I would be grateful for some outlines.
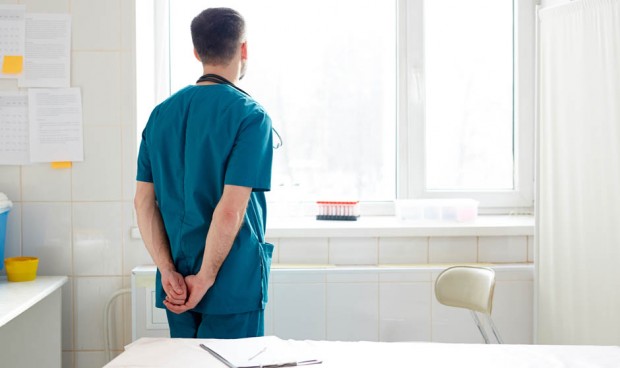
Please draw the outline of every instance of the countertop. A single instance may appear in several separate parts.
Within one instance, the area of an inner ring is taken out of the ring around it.
[[[5,277],[0,277],[0,328],[61,287],[68,281],[67,276],[38,276],[35,280],[26,282],[8,282]]]
[[[356,221],[319,221],[312,217],[304,217],[272,218],[267,221],[266,238],[270,239],[277,238],[348,237],[419,237],[442,236],[533,236],[535,232],[535,216],[499,215],[480,215],[475,220],[466,222],[423,220],[402,220],[394,216],[362,216]],[[141,239],[139,228],[133,227],[131,233],[132,239]]]
[[[317,221],[314,217],[278,218],[268,221],[266,238],[295,237],[387,237],[453,236],[529,236],[534,235],[535,221],[533,216],[498,216],[482,215],[469,222],[420,220],[402,220],[393,216],[362,216],[356,221]]]

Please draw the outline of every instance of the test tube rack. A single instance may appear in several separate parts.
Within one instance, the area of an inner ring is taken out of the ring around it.
[[[318,211],[317,220],[325,220],[348,221],[355,221],[360,217],[359,205],[359,201],[317,201]]]

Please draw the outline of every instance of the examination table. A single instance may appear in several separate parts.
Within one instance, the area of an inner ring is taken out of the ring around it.
[[[374,367],[480,368],[620,368],[620,347],[616,346],[523,345],[497,345],[420,342],[351,342],[283,340],[294,350],[299,347],[314,354],[316,358],[322,360],[322,364],[307,367]],[[227,367],[202,348],[200,344],[211,345],[224,340],[196,339],[141,338],[126,347],[125,351],[108,364],[105,368],[132,367]],[[266,337],[252,339],[252,348],[259,352],[264,351],[262,342],[275,337]],[[231,344],[243,344],[245,339],[229,340]]]

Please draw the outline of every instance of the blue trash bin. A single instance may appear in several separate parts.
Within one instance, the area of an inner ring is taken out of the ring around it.
[[[1,271],[4,267],[4,260],[5,248],[6,232],[8,215],[10,211],[8,209],[4,212],[0,213],[0,269]]]

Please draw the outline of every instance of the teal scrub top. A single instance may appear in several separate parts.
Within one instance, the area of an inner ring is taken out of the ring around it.
[[[267,285],[273,245],[265,243],[266,211],[265,191],[270,190],[272,158],[273,153],[271,120],[263,108],[249,96],[228,85],[190,85],[173,95],[154,109],[143,132],[138,159],[137,181],[153,182],[157,200],[168,238],[173,260],[178,272],[184,275],[196,274],[201,267],[206,239],[214,211],[223,193],[224,185],[251,187],[252,191],[243,223],[228,255],[221,267],[214,284],[194,310],[201,313],[216,314],[234,314],[263,309],[267,301]],[[156,286],[156,305],[162,309],[165,294],[161,285],[161,276],[158,270]]]

